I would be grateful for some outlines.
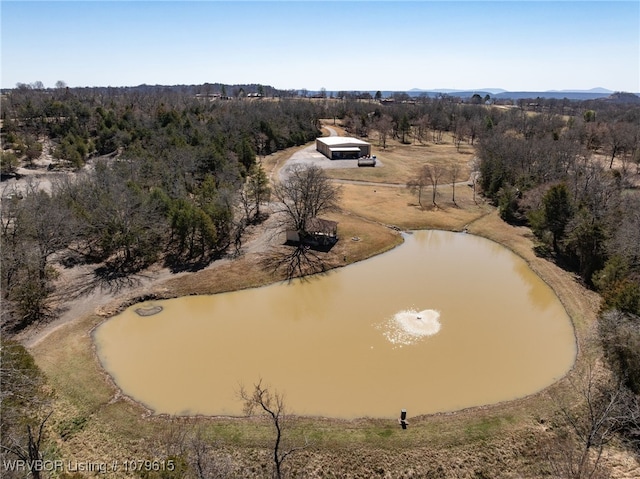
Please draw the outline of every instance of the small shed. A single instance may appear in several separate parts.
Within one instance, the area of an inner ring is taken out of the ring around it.
[[[326,246],[335,244],[338,241],[337,228],[338,223],[334,221],[314,217],[307,221],[306,227],[304,232],[293,230],[287,230],[286,235],[287,242],[292,242],[297,243],[304,241],[305,244]]]
[[[328,238],[337,239],[337,227],[338,223],[334,221],[314,217],[310,219],[307,225],[307,233],[315,237]]]

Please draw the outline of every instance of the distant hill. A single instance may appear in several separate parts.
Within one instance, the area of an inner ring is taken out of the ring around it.
[[[602,89],[602,92],[588,91],[557,91],[535,92],[507,92],[496,95],[494,98],[499,99],[512,99],[512,100],[541,98],[548,99],[588,100],[598,100],[621,103],[640,103],[640,98],[637,94],[624,92],[613,92]]]
[[[622,103],[640,103],[640,94],[621,92],[616,92],[600,87],[587,90],[559,90],[537,91],[509,91],[499,88],[483,88],[475,90],[443,89],[426,89],[414,88],[404,91],[384,90],[380,92],[383,98],[389,98],[398,94],[404,94],[414,97],[428,96],[432,98],[442,95],[467,99],[477,94],[483,98],[488,95],[491,99],[498,100],[553,99],[584,100],[599,100]],[[283,96],[293,96],[298,95],[339,97],[349,93],[368,94],[374,99],[377,90],[324,91],[304,90],[280,90],[270,85],[254,84],[239,84],[229,85],[218,83],[207,83],[197,85],[150,85],[144,84],[136,86],[120,87],[79,87],[79,89],[108,92],[112,94],[121,91],[133,91],[148,92],[160,89],[167,92],[176,91],[191,93],[195,95],[217,95],[236,96],[242,92],[246,95]],[[1,93],[7,93],[13,89],[2,89]]]
[[[585,100],[593,100],[607,97],[613,92],[572,91],[546,91],[542,92],[530,91],[520,91],[518,92],[506,92],[496,95],[495,98],[500,99],[514,99],[512,100],[537,98],[554,99]]]
[[[471,98],[475,93],[483,97],[488,94],[491,98],[498,99],[509,99],[513,100],[542,98],[547,99],[591,100],[603,98],[607,98],[615,92],[601,87],[585,90],[558,90],[536,91],[509,91],[504,89],[491,87],[493,88],[483,88],[475,90],[469,90],[449,89],[445,88],[439,89],[426,89],[414,88],[405,92],[412,96],[427,95],[429,96],[444,95],[454,96],[462,98]],[[383,96],[389,96],[393,93],[387,94],[388,92],[383,92]]]
[[[585,93],[604,94],[608,95],[614,92],[613,91],[600,87],[596,87],[598,88],[593,88],[588,90],[574,89],[552,90],[548,90],[544,93]]]
[[[439,94],[445,94],[459,96],[472,96],[476,93],[484,95],[485,94],[496,95],[507,91],[500,88],[483,88],[475,90],[446,89],[432,89],[426,90],[424,89],[414,88],[406,92],[412,94],[418,93]]]
[[[604,101],[607,101],[617,103],[627,103],[640,104],[640,97],[636,94],[624,92],[615,92],[607,97]]]

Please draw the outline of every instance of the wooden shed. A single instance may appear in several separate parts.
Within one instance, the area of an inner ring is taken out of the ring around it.
[[[287,230],[286,235],[287,242],[291,242],[298,243],[302,241],[307,244],[314,245],[323,245],[323,246],[335,244],[338,241],[337,228],[338,223],[334,221],[314,217],[309,220],[306,225],[306,231],[302,232],[293,230]]]

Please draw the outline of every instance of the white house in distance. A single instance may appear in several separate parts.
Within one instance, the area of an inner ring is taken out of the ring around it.
[[[332,136],[330,137],[321,137],[316,139],[316,149],[321,153],[331,160],[348,159],[357,159],[363,157],[371,156],[371,144],[356,138]]]

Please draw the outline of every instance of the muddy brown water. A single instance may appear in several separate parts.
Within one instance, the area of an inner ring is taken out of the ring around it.
[[[242,384],[249,388],[260,379],[272,389],[284,393],[286,405],[291,413],[344,418],[397,416],[403,407],[412,415],[454,410],[527,396],[553,383],[571,368],[577,352],[571,320],[553,291],[516,255],[496,243],[471,235],[438,231],[421,231],[406,235],[404,244],[389,252],[309,280],[275,284],[259,288],[208,296],[193,296],[139,304],[104,322],[94,333],[98,357],[123,392],[157,412],[180,415],[240,415],[243,408],[237,392]],[[141,317],[134,309],[162,306],[162,313]],[[424,322],[436,320],[430,327],[425,335],[419,329]]]

